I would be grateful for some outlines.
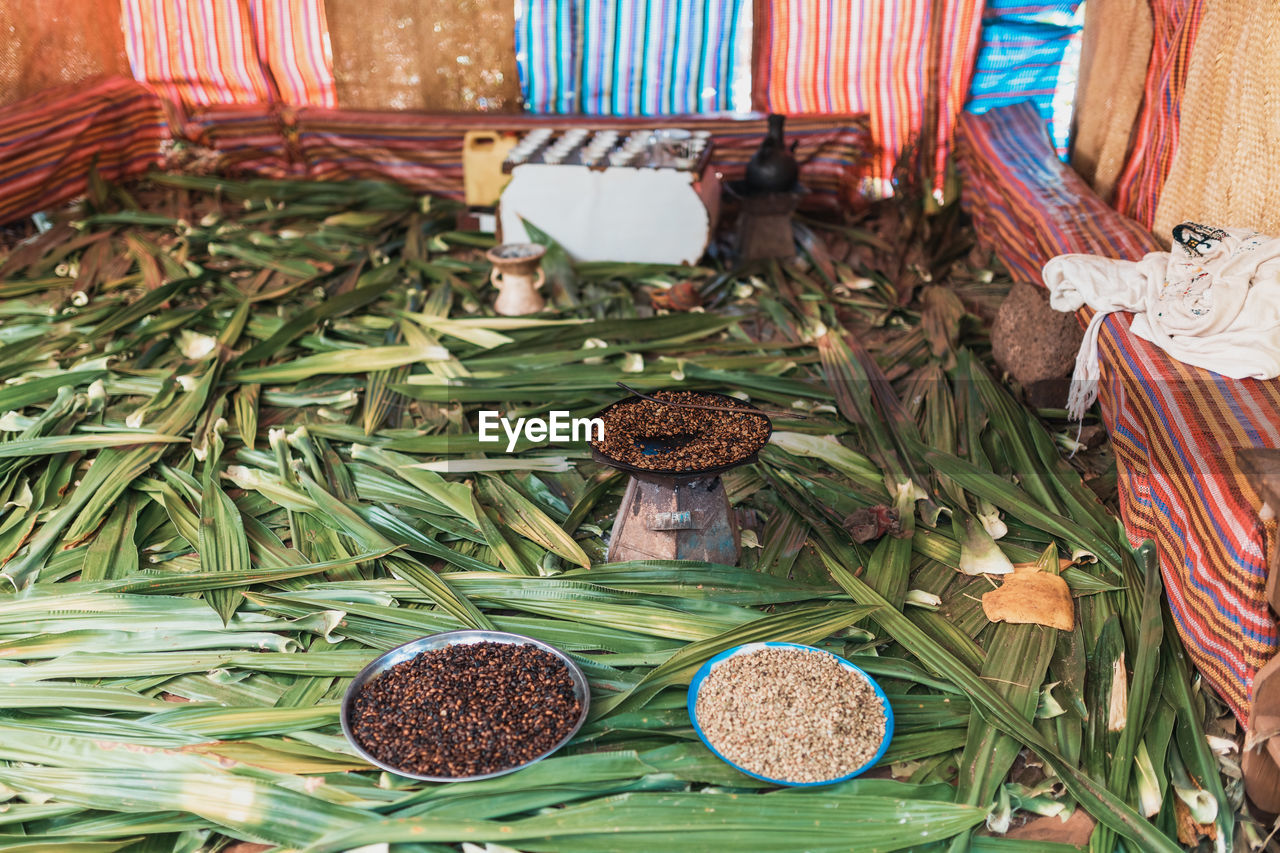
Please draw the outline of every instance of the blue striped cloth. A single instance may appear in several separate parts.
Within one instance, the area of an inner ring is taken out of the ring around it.
[[[722,112],[747,109],[746,73],[749,67],[750,0],[523,0],[517,13],[516,44],[521,87],[526,108],[536,113],[574,113],[627,116]]]
[[[1031,2],[1027,0],[988,0],[984,13],[981,44],[975,66],[967,111],[978,115],[991,109],[1030,100],[1035,103],[1042,117],[1049,123],[1054,144],[1060,156],[1065,156],[1068,146],[1071,114],[1074,98],[1083,2]]]

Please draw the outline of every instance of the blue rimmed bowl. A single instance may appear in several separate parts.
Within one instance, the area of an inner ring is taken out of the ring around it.
[[[847,660],[828,651],[811,646],[786,642],[757,642],[738,646],[727,650],[709,659],[696,673],[689,687],[687,698],[688,713],[698,737],[717,757],[744,774],[774,785],[792,787],[815,787],[839,783],[856,777],[873,767],[885,754],[894,733],[894,716],[886,695],[878,683],[867,673]],[[750,771],[721,754],[706,736],[698,718],[696,708],[699,693],[706,678],[717,666],[732,657],[770,648],[790,648],[821,653],[834,658],[839,664],[860,676],[870,685],[881,704],[885,718],[885,730],[883,738],[875,754],[862,766],[844,775],[823,781],[798,783],[772,778]]]

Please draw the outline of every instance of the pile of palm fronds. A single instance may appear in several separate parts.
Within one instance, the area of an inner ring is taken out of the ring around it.
[[[239,838],[297,850],[336,851],[387,841],[397,850],[959,850],[1052,853],[1076,847],[998,837],[1030,816],[1087,812],[1097,823],[1090,850],[1173,851],[1183,842],[1230,849],[1235,813],[1203,726],[1211,714],[1170,624],[1149,552],[1136,552],[1036,419],[975,358],[964,307],[923,263],[876,270],[884,240],[844,226],[802,230],[806,263],[739,272],[569,263],[553,245],[546,259],[556,310],[538,319],[495,318],[487,307],[485,237],[453,230],[451,207],[389,187],[162,177],[136,190],[97,186],[87,206],[0,261],[0,570],[15,590],[0,594],[2,850],[196,851]],[[567,750],[529,769],[486,782],[425,785],[369,770],[338,731],[338,702],[350,677],[381,651],[428,633],[484,624],[535,636],[572,652],[592,680],[593,717]],[[560,409],[587,416],[620,397],[619,380],[641,390],[672,387],[727,391],[788,412],[758,464],[725,477],[746,526],[742,567],[679,563],[601,564],[624,479],[577,446],[525,446],[511,456],[475,439],[477,408],[519,416]],[[741,642],[770,639],[815,643],[850,657],[886,686],[898,723],[882,774],[823,789],[772,790],[722,764],[696,740],[685,710],[684,686],[706,658]],[[1075,630],[988,622],[979,599],[1011,563],[1033,563],[1064,578],[1075,598]],[[646,294],[693,281],[708,310],[655,316]],[[868,511],[895,518],[887,534],[857,523]]]

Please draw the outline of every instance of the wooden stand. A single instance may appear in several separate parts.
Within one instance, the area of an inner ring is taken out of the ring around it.
[[[737,236],[737,253],[739,261],[775,258],[791,258],[796,252],[791,220],[802,194],[794,191],[739,196],[741,208]]]
[[[644,475],[632,473],[615,521],[607,556],[608,562],[639,560],[698,560],[735,566],[740,556],[738,525],[719,475],[687,477]]]

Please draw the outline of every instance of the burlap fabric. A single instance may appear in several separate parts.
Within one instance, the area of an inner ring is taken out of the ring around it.
[[[0,105],[16,102],[46,89],[105,76],[130,74],[120,22],[120,0],[0,0]]]
[[[344,108],[376,110],[473,111],[519,112],[520,101],[514,42],[514,4],[509,0],[325,0],[339,102]],[[0,0],[0,105],[16,102],[51,87],[109,76],[131,76],[122,27],[120,0]]]
[[[1073,128],[1072,165],[1103,200],[1110,200],[1118,177],[1124,167],[1135,122],[1142,102],[1144,82],[1151,53],[1153,34],[1151,12],[1146,0],[1091,0],[1086,10]]]
[[[520,93],[514,46],[514,2],[508,0],[362,0],[325,0],[339,105],[348,110],[414,110],[438,112],[480,111],[519,112]]]

